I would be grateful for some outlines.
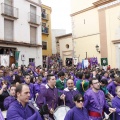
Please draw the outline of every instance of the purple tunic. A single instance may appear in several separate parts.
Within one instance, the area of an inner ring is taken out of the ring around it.
[[[46,102],[46,104],[48,104],[49,111],[52,107],[54,110],[57,108],[58,104],[58,97],[59,99],[58,93],[58,89],[56,88],[51,88],[46,84],[42,91],[41,91],[44,98],[45,98]]]
[[[76,94],[80,94],[79,93],[75,87],[74,90],[70,90],[67,88],[65,88],[63,92],[65,95],[65,102],[66,106],[71,107],[69,108],[73,108],[75,105],[74,100],[73,102],[73,98]]]
[[[13,102],[10,106],[7,112],[7,120],[42,120],[41,116],[40,115],[36,109],[33,108],[35,107],[31,107],[31,106],[27,104],[24,108],[21,104],[21,102],[20,104],[17,100]]]
[[[80,79],[76,77],[74,80],[74,84],[76,87],[76,82]]]
[[[12,83],[13,79],[13,77],[11,76],[7,76],[6,75],[5,80],[7,80],[9,84]]]
[[[11,103],[15,101],[15,97],[11,96],[7,96],[9,97],[5,98],[4,103],[4,108],[7,110],[9,107]]]
[[[73,108],[70,110],[69,110],[64,119],[65,120],[89,120],[88,112],[87,112],[86,108],[82,108],[82,109],[75,107]]]
[[[116,119],[114,120],[120,120],[120,99],[117,95],[116,97],[112,99],[112,107],[115,108],[116,108],[116,112],[115,115]]]
[[[110,83],[107,87],[107,88],[110,94],[111,93],[115,98],[116,95],[115,90],[117,86],[114,82],[114,81]]]
[[[42,79],[42,83],[46,84],[47,82],[47,77],[43,77]]]
[[[108,110],[109,108],[107,103],[105,99],[105,95],[104,95],[103,91],[100,90],[96,93],[92,91],[94,90],[90,89],[86,92],[85,91],[84,98],[85,100],[84,105],[88,111],[89,112],[90,111],[97,112],[101,114],[102,114],[103,111],[108,112]],[[88,116],[93,120],[102,120],[102,117],[98,117]]]
[[[36,83],[34,85],[34,92],[35,94],[40,92],[40,84]]]

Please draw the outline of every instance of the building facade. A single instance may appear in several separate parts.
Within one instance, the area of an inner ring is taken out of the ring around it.
[[[62,29],[52,29],[52,53],[55,54],[57,53],[57,46],[56,48],[57,42],[56,37],[59,36],[65,35],[66,34],[66,30]]]
[[[72,21],[72,27],[73,35],[74,51],[76,56],[80,55],[80,61],[81,61],[87,57],[96,57],[98,58],[98,62],[100,63],[101,58],[108,58],[108,64],[112,66],[110,67],[116,68],[120,68],[120,23],[120,0],[102,0],[104,1],[98,0],[90,0],[86,2],[83,0],[79,1],[79,0],[76,1],[72,0],[72,15],[71,13]],[[87,56],[86,55],[87,52]]]
[[[51,14],[52,10],[51,12],[51,7],[47,6],[42,4],[42,16],[41,14],[42,20],[42,51],[43,63],[44,67],[46,65],[44,65],[46,61],[46,57],[49,56],[53,55],[52,54],[52,45],[51,30]]]
[[[18,62],[18,66],[19,65],[23,64],[28,66],[29,62],[35,62],[35,65],[41,65],[42,63],[42,49],[41,30],[41,24],[40,26],[41,20],[41,4],[40,0],[0,0],[1,5],[0,6],[0,13],[1,11],[0,18],[0,54],[3,55],[9,55],[10,57],[10,65],[13,63]],[[15,53],[18,52],[19,52],[19,58],[16,58]]]
[[[57,53],[59,53],[61,58],[63,61],[63,65],[66,65],[66,59],[70,59],[73,58],[73,47],[72,38],[72,34],[70,33],[71,34],[67,34],[59,36],[56,37],[57,45],[56,44],[57,49],[56,47],[57,51]]]

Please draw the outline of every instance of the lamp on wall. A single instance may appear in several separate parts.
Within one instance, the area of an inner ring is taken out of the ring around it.
[[[98,45],[95,46],[97,52],[101,53],[100,52],[100,49]]]

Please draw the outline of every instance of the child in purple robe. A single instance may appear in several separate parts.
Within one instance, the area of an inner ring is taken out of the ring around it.
[[[115,116],[115,120],[120,120],[120,86],[117,86],[116,88],[116,92],[117,96],[116,97],[112,99],[112,107],[116,108]]]
[[[74,96],[74,101],[76,106],[70,110],[69,110],[64,119],[65,120],[89,120],[89,118],[86,108],[83,107],[83,104],[84,100],[81,94],[78,94]]]

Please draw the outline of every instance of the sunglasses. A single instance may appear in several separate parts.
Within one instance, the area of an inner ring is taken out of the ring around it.
[[[77,100],[78,103],[83,102],[84,102],[83,98],[82,100]]]

